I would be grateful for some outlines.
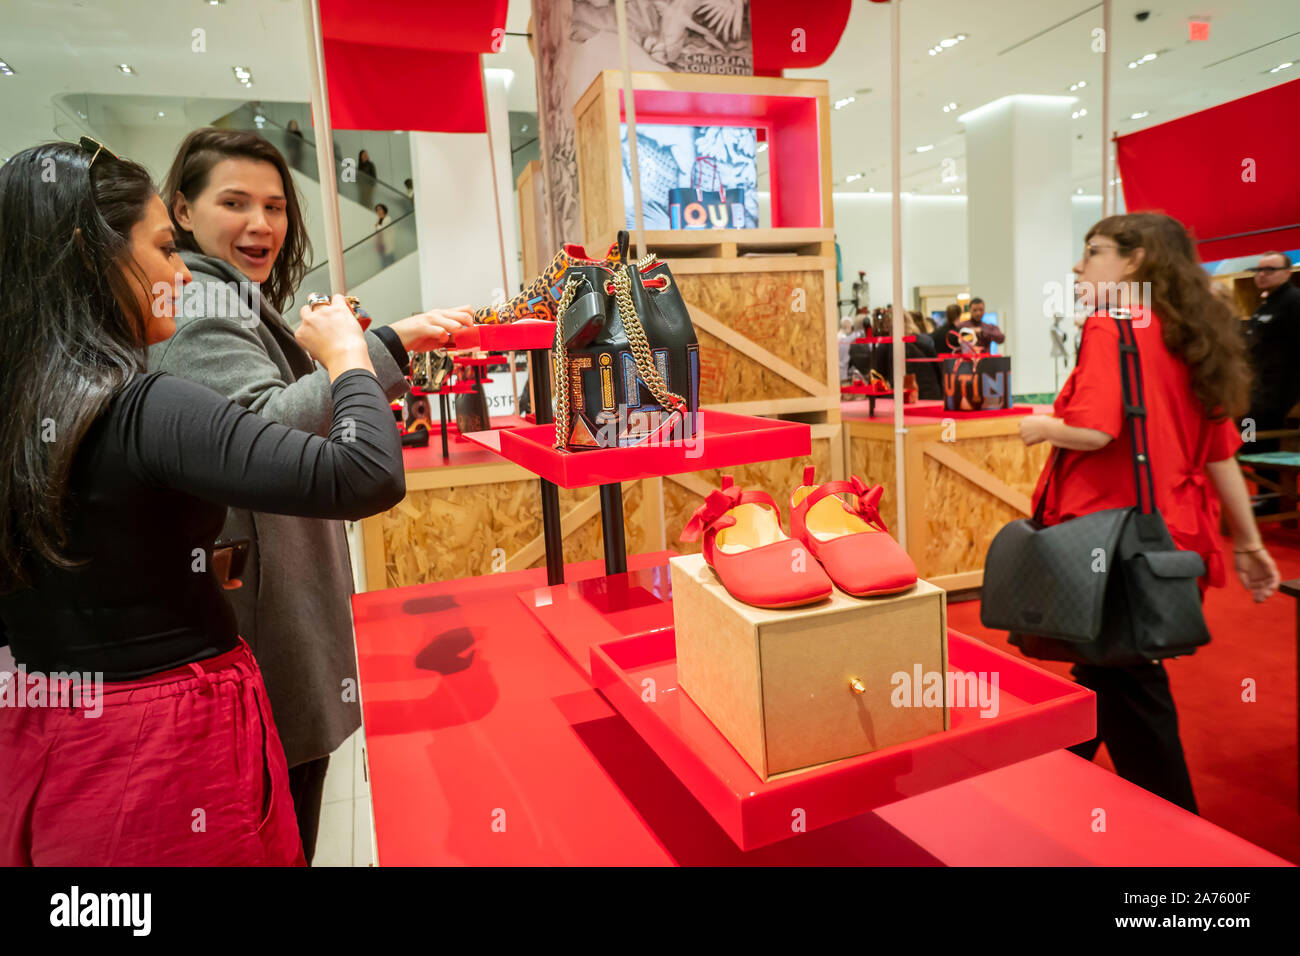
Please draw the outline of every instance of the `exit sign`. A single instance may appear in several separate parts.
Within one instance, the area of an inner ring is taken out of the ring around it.
[[[1188,29],[1189,41],[1206,41],[1209,39],[1210,27],[1210,22],[1203,20],[1190,20],[1188,24]]]

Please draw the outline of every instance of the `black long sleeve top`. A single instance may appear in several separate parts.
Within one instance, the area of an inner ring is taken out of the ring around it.
[[[141,374],[119,392],[83,438],[72,465],[67,502],[67,556],[87,562],[74,570],[35,561],[32,586],[0,595],[0,645],[7,639],[17,663],[33,672],[100,672],[107,681],[132,680],[223,653],[237,646],[236,620],[209,565],[212,546],[223,525],[227,506],[327,519],[358,519],[391,507],[405,494],[400,442],[387,400],[372,372],[353,368],[332,383],[333,423],[328,439],[287,427],[247,410],[206,387],[165,373]]]

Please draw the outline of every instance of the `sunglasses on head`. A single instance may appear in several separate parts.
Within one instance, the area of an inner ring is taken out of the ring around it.
[[[93,168],[94,163],[99,157],[101,153],[107,154],[113,161],[118,161],[119,157],[103,144],[93,138],[86,136],[82,136],[79,140],[79,144],[81,148],[93,155],[87,168]]]

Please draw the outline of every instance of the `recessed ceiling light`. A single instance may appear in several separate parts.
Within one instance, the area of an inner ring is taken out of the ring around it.
[[[1077,119],[1086,116],[1087,112],[1086,108],[1082,108],[1072,113],[1072,118]]]
[[[931,150],[934,148],[933,144],[926,144],[928,145],[918,146],[915,151],[918,153],[926,152]]]
[[[834,109],[839,110],[855,102],[856,97],[851,95],[834,101]]]
[[[1068,90],[1072,92],[1083,88],[1087,85],[1086,81],[1080,81],[1073,84],[1072,83]]]
[[[931,47],[928,52],[932,56],[940,53],[955,46],[960,42],[968,38],[966,34],[959,34],[943,39],[937,44]]]
[[[1130,115],[1130,120],[1136,120],[1144,118],[1150,115],[1150,110],[1145,110]]]
[[[867,191],[869,192],[867,193],[874,193],[875,191],[874,187],[869,187]]]
[[[156,115],[157,115],[157,118],[164,118],[165,116],[165,112],[163,111],[158,111]]]
[[[957,102],[949,102],[943,106],[943,111],[945,113],[954,111],[959,108]]]
[[[1294,66],[1293,62],[1288,61],[1278,65],[1267,72],[1272,73],[1276,73]]]
[[[757,148],[757,152],[761,152],[766,151],[768,147],[768,143],[764,142],[758,144]]]
[[[119,64],[117,68],[124,74],[133,75],[135,72],[132,66],[128,64]]]
[[[1080,195],[1083,194],[1083,190],[1081,187],[1076,189],[1076,195]]]
[[[8,63],[0,59],[0,75],[11,76],[15,75],[15,72]]]
[[[856,173],[852,174],[848,174],[845,179],[845,183],[850,183],[862,178],[864,174],[860,173]]]

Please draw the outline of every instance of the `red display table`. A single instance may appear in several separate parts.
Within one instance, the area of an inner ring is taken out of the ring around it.
[[[757,850],[742,852],[651,749],[556,646],[516,596],[520,590],[547,584],[542,568],[355,595],[353,601],[379,862],[384,865],[729,865],[830,864],[941,865],[1286,865],[1285,861],[1064,751],[1057,751],[925,793]],[[568,567],[569,580],[601,577],[599,561]],[[661,564],[667,553],[630,557],[632,569]],[[1092,824],[1098,807],[1107,810],[1106,832],[1096,832]]]

